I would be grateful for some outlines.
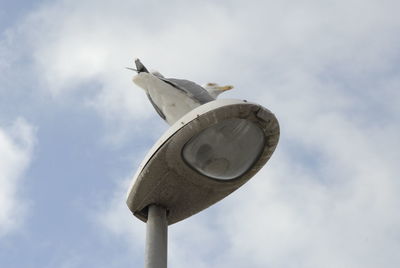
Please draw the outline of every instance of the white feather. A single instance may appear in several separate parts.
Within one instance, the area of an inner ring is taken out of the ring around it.
[[[133,77],[133,82],[143,89],[149,94],[153,101],[164,114],[166,118],[168,124],[172,125],[184,115],[200,105],[200,104],[192,99],[186,94],[182,91],[175,88],[169,84],[161,80],[156,76],[150,73],[142,72]]]

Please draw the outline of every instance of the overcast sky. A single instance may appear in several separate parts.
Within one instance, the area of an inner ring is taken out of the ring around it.
[[[133,73],[123,68],[132,65],[134,57],[139,57],[146,66],[159,71],[168,77],[185,78],[201,84],[212,82],[235,85],[235,89],[219,97],[245,99],[262,104],[276,114],[281,126],[281,138],[277,150],[264,168],[242,188],[211,208],[169,228],[169,267],[182,268],[228,267],[283,268],[353,268],[398,267],[400,260],[400,138],[400,2],[396,0],[298,1],[194,1],[172,0],[167,1],[97,0],[13,1],[1,0],[0,15],[0,268],[24,268],[143,267],[145,224],[133,217],[125,204],[125,195],[132,177],[144,155],[168,127],[157,115],[142,90],[131,82]]]

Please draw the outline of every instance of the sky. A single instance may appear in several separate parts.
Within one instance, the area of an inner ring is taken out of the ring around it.
[[[158,70],[167,77],[184,78],[203,84],[209,82],[235,85],[234,89],[219,96],[256,102],[272,111],[279,120],[281,132],[279,145],[266,166],[244,186],[207,210],[169,227],[169,267],[179,268],[230,267],[278,268],[363,267],[398,267],[400,260],[400,169],[399,160],[400,106],[400,2],[395,0],[299,1],[228,1],[53,0],[1,1],[0,16],[0,267],[19,268],[143,267],[145,224],[131,214],[125,203],[126,192],[134,173],[147,152],[168,127],[157,115],[142,90],[132,83],[133,73],[125,69],[137,56],[150,69]]]

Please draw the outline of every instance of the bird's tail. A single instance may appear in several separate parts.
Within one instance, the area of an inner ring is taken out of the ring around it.
[[[138,73],[143,72],[149,73],[149,71],[147,69],[141,62],[137,57],[135,60],[136,69]]]

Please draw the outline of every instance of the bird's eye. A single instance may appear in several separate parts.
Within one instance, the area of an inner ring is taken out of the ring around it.
[[[216,86],[216,84],[214,83],[206,83],[208,84],[206,85],[211,87],[212,86]]]

